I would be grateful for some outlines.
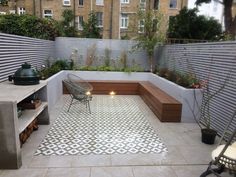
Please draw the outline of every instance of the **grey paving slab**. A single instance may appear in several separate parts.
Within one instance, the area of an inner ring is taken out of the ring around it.
[[[49,168],[45,176],[46,177],[90,177],[90,168]]]
[[[147,166],[139,166],[137,167],[133,167],[133,172],[135,177],[177,177],[177,175],[176,175],[174,170],[171,167],[167,166],[153,166],[155,167]]]
[[[174,170],[178,177],[198,177],[207,169],[207,165],[191,165],[187,166],[172,166],[173,171]],[[220,175],[223,177],[232,177],[233,175],[228,174],[230,173],[224,172]],[[213,176],[215,177],[215,175],[211,174],[212,175],[208,175],[208,177],[213,177]]]
[[[198,166],[200,165],[197,165],[193,166],[172,166],[173,171],[174,170],[178,177],[199,177],[201,173],[205,171],[203,170],[206,170],[207,166],[206,165]]]
[[[0,176],[3,177],[44,177],[47,171],[47,169],[26,169],[22,168],[24,169],[12,170],[4,170],[3,172]]]
[[[95,168],[91,168],[91,177],[134,177],[132,170],[132,168],[130,167],[93,167]]]
[[[30,167],[36,168],[49,167],[71,167],[72,165],[72,163],[76,157],[77,156],[34,156],[31,162],[30,163]]]
[[[211,154],[212,150],[216,147],[214,145],[210,145],[205,147],[199,146],[178,146],[177,148],[179,151],[183,156],[187,163],[188,164],[208,164],[211,160]]]
[[[126,166],[143,165],[153,165],[157,164],[157,159],[159,159],[163,158],[164,154],[132,154],[128,155],[111,155],[111,160],[112,166]]]
[[[178,146],[168,146],[168,152],[165,157],[164,155],[162,159],[157,158],[157,162],[158,160],[160,164],[165,165],[181,164],[187,164],[187,162],[184,157],[180,152],[178,148]]]
[[[73,159],[72,163],[72,167],[76,167],[91,166],[111,166],[111,159],[110,155],[83,155],[81,156],[75,156],[77,157]]]

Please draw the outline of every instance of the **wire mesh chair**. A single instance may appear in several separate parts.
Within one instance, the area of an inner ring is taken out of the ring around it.
[[[89,83],[78,76],[73,74],[68,74],[67,77],[66,81],[65,79],[64,82],[65,86],[69,93],[71,97],[71,101],[68,108],[68,113],[70,109],[72,104],[74,104],[78,102],[85,104],[87,109],[89,109],[89,113],[91,113],[90,105],[90,101],[92,100],[91,90],[92,92],[93,88]]]
[[[233,119],[236,115],[236,110],[227,125],[220,140],[218,145],[216,149],[212,151],[212,159],[214,159],[210,162],[208,167],[206,171],[201,174],[200,177],[205,177],[210,174],[213,174],[218,177],[222,177],[219,175],[224,171],[228,170],[230,174],[232,174],[236,177],[236,130],[235,125],[233,131],[234,132],[230,131],[230,126],[232,123]],[[226,144],[222,144],[222,143],[225,139],[226,140]]]

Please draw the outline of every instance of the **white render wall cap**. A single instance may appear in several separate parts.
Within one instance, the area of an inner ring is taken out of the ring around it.
[[[14,85],[13,82],[7,81],[0,83],[0,102],[10,101],[12,102],[16,102],[18,103],[29,96],[42,88],[47,85],[47,81],[45,80],[40,80],[40,83],[36,85]]]

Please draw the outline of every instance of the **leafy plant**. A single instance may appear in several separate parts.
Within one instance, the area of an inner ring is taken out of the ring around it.
[[[56,61],[46,68],[43,68],[40,72],[41,77],[42,79],[46,79],[62,70],[71,70],[73,67],[73,63],[71,62],[66,61],[68,60],[56,60]]]
[[[148,9],[144,11],[140,9],[137,14],[137,23],[135,24],[139,24],[142,20],[142,22],[144,26],[143,32],[137,34],[139,35],[134,38],[137,42],[137,44],[133,46],[133,49],[136,50],[142,49],[146,51],[147,53],[150,65],[150,71],[153,72],[154,66],[153,62],[154,52],[156,45],[160,45],[161,44],[165,41],[165,37],[164,20],[163,16],[159,11],[155,11],[152,9]]]
[[[126,51],[122,51],[121,54],[120,58],[121,68],[123,69],[127,68],[127,52]]]
[[[110,66],[111,54],[111,50],[109,48],[105,48],[104,54],[105,54],[104,62],[105,66],[109,67]]]
[[[209,40],[219,40],[222,34],[222,29],[221,25],[218,21],[211,17],[211,18],[201,15],[197,15],[198,10],[197,8],[191,9],[187,9],[186,7],[181,10],[180,10],[179,14],[175,16],[170,18],[169,25],[168,34],[168,38],[187,39]]]
[[[167,68],[160,68],[157,73],[158,75],[167,79],[171,81],[176,83],[177,84],[186,88],[200,88],[201,86],[200,81],[201,80],[197,79],[196,75],[187,73],[181,73],[176,71],[172,71]]]
[[[95,61],[97,47],[95,43],[94,44],[89,47],[88,47],[87,51],[87,55],[86,60],[85,62],[86,66],[90,67],[93,63],[94,59]]]
[[[101,38],[100,32],[100,28],[98,27],[96,14],[92,11],[91,13],[90,11],[89,17],[87,22],[83,22],[82,25],[83,30],[81,32],[81,37],[88,38]]]
[[[55,37],[59,36],[59,31],[57,28],[57,22],[51,19],[42,19],[34,16],[28,15],[21,15],[21,16],[13,14],[8,14],[10,15],[0,15],[0,32],[18,35],[31,37],[36,38],[51,40],[55,40]]]
[[[75,17],[73,11],[69,9],[65,9],[67,10],[64,10],[62,14],[63,19],[60,23],[61,25],[60,29],[61,27],[62,36],[69,37],[75,37],[77,36],[77,32],[75,26],[76,25],[72,25]]]
[[[131,38],[127,35],[129,34],[126,34],[121,36],[121,40],[129,40]]]
[[[97,67],[97,71],[114,71],[115,69],[115,68],[111,66],[105,66],[107,65],[103,66],[99,66]]]

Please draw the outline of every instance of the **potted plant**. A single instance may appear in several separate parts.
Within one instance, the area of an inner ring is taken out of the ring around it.
[[[203,143],[208,144],[214,144],[216,135],[217,135],[217,131],[212,128],[211,127],[211,119],[212,117],[210,113],[210,106],[211,100],[216,96],[216,92],[215,94],[211,94],[208,82],[203,89],[203,98],[202,103],[200,109],[200,119],[201,123],[206,127],[201,127],[201,124],[199,123],[200,128],[201,128],[201,132],[202,136],[201,139]]]
[[[218,89],[214,90],[213,90],[210,88],[209,77],[208,75],[207,80],[201,81],[201,83],[200,85],[202,90],[202,94],[203,98],[201,104],[200,104],[196,102],[200,112],[200,117],[198,118],[196,114],[192,111],[194,118],[198,124],[201,129],[202,137],[201,139],[203,143],[208,144],[214,144],[216,135],[217,135],[217,131],[212,127],[212,117],[210,107],[212,102],[217,95],[223,91],[227,84],[230,78],[230,76],[228,75]]]

